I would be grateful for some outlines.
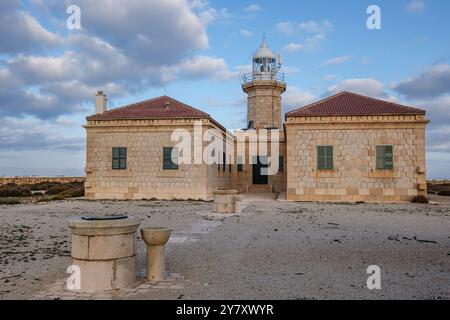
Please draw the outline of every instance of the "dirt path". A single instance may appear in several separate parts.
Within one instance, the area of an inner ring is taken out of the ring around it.
[[[152,289],[132,297],[142,299],[355,299],[401,299],[413,298],[437,299],[450,299],[450,204],[430,205],[398,204],[337,204],[297,203],[270,201],[247,203],[243,215],[225,217],[211,214],[213,204],[200,202],[153,202],[143,201],[115,202],[64,201],[35,205],[0,206],[0,266],[0,299],[31,298],[40,290],[65,277],[65,269],[68,265],[70,245],[66,219],[72,215],[86,213],[128,213],[144,219],[143,226],[166,226],[175,230],[167,247],[167,269],[184,277],[184,287],[176,290]],[[382,271],[382,290],[370,291],[366,287],[368,265],[379,265]],[[138,249],[138,269],[145,269],[145,247],[141,240]],[[125,294],[114,298],[131,298]]]

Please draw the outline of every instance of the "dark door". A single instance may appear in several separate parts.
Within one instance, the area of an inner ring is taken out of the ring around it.
[[[257,157],[257,161],[254,161],[253,166],[252,164],[253,170],[253,184],[256,185],[267,185],[268,183],[268,175],[261,172],[261,169],[265,168],[269,168],[268,167],[267,157]]]

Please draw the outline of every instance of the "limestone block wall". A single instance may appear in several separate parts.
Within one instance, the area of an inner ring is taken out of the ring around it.
[[[286,126],[287,134],[287,199],[302,201],[408,201],[418,195],[426,195],[425,152],[425,126],[427,122],[423,116],[380,116],[376,117],[328,117],[288,118]],[[377,170],[376,165],[376,145],[393,145],[394,153],[394,170]],[[332,145],[334,152],[334,170],[317,170],[317,145]]]
[[[249,141],[241,142],[235,141],[234,164],[232,170],[232,178],[231,182],[232,188],[237,190],[241,193],[262,192],[273,192],[278,193],[286,191],[286,166],[287,162],[286,153],[286,145],[284,137],[284,131],[279,131],[280,139],[278,148],[279,156],[283,156],[283,171],[279,170],[277,174],[268,176],[268,184],[266,187],[259,185],[253,185],[253,166],[251,160],[251,152],[249,146]],[[237,163],[239,150],[244,150],[245,157],[244,158],[243,171],[238,173]],[[271,141],[267,145],[268,154],[271,155]],[[241,146],[237,147],[239,143]]]
[[[178,170],[163,170],[163,147],[173,147],[178,143],[171,141],[171,135],[174,129],[183,128],[191,132],[193,137],[193,120],[124,120],[122,121],[92,121],[86,126],[87,132],[87,148],[85,192],[87,198],[102,199],[190,199],[211,200],[213,196],[210,188],[214,189],[224,182],[219,179],[210,179],[210,171],[207,164],[180,164]],[[112,170],[112,147],[127,147],[127,170]],[[204,126],[206,130],[209,126]]]
[[[247,121],[253,121],[255,128],[282,128],[281,107],[281,95],[286,89],[286,84],[274,81],[254,81],[243,85],[243,89],[247,94]]]

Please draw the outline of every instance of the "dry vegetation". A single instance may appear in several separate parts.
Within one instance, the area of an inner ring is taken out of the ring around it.
[[[14,183],[9,183],[0,187],[0,204],[11,205],[15,204],[45,202],[49,201],[62,200],[69,198],[84,197],[84,186],[82,182],[61,183],[55,182],[45,182],[43,183],[24,185],[18,185]]]
[[[450,181],[432,181],[428,183],[428,193],[433,194],[435,194],[441,196],[450,196]]]

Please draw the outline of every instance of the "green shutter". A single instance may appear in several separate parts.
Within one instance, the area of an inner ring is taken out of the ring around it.
[[[332,170],[333,168],[333,147],[331,146],[326,146],[325,149],[325,168],[328,170]]]
[[[325,150],[323,146],[318,146],[317,149],[317,166],[319,170],[324,170],[325,168]]]
[[[177,170],[178,168],[178,150],[177,148],[169,147],[163,147],[163,169],[166,170]],[[172,153],[173,155],[173,160],[172,157]]]

